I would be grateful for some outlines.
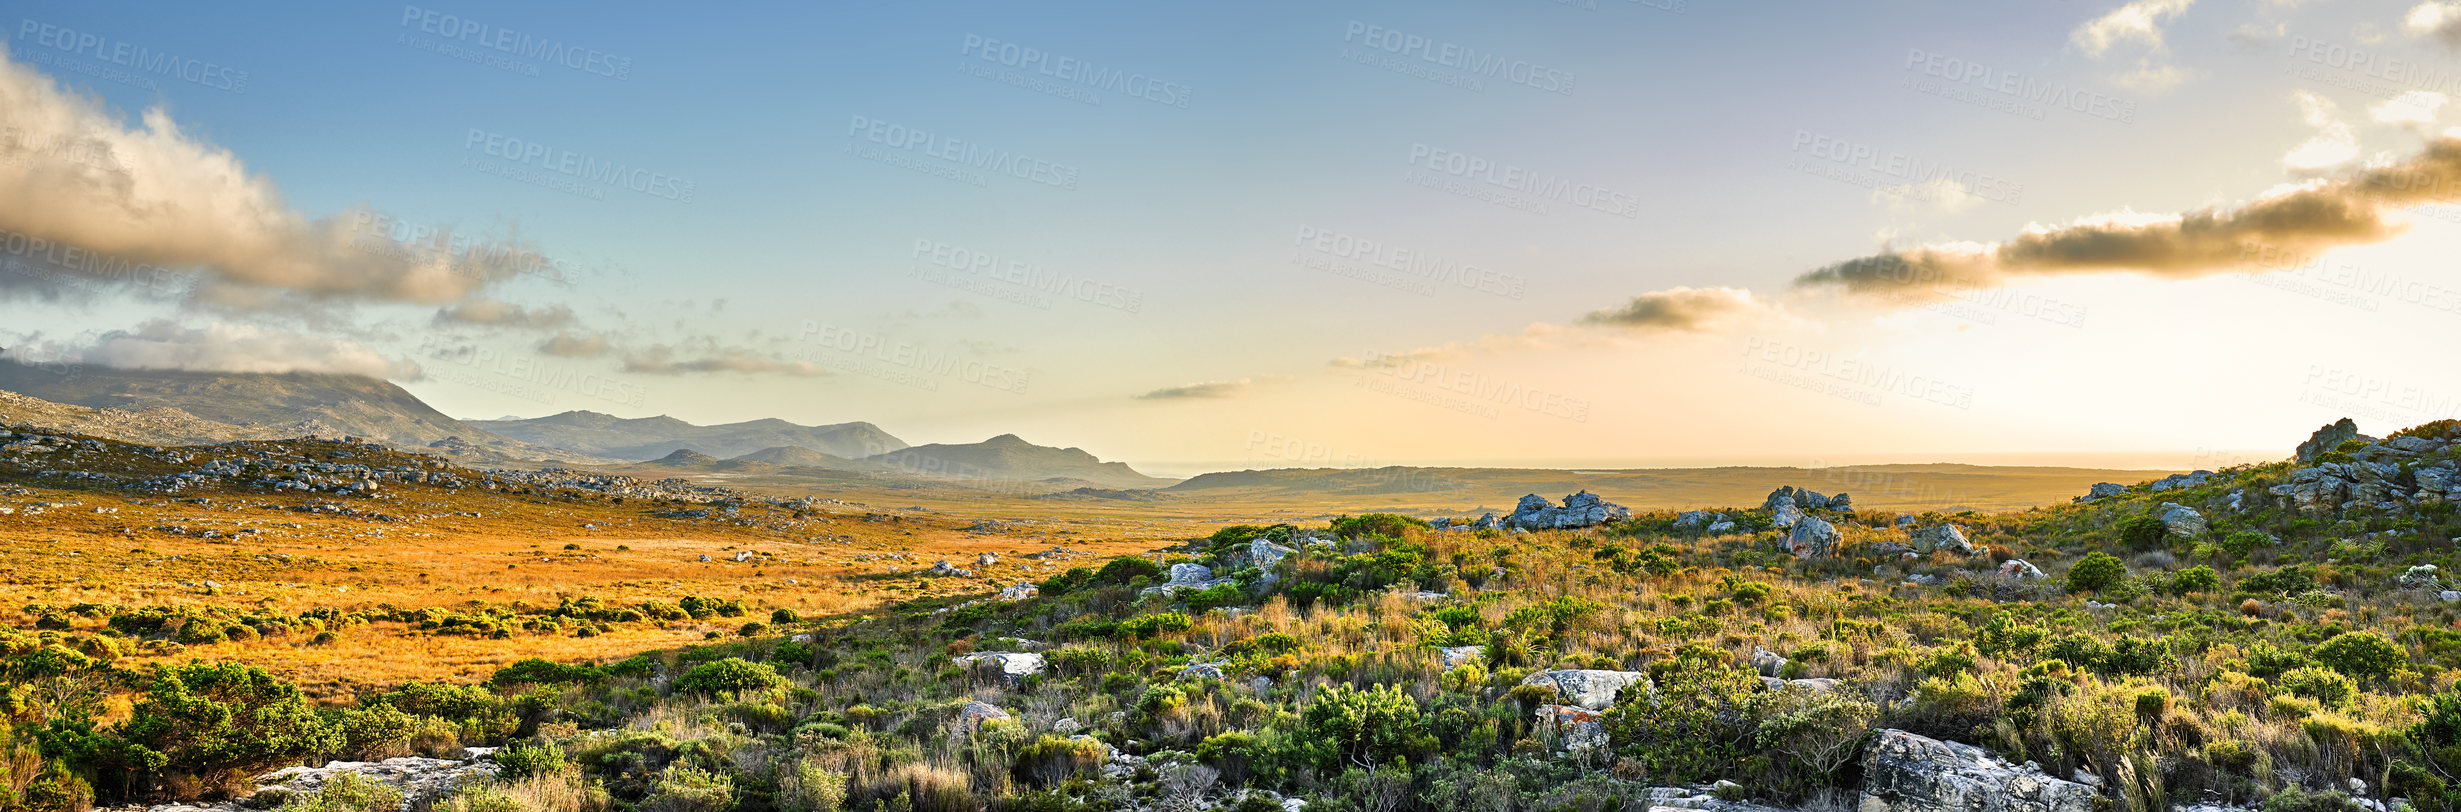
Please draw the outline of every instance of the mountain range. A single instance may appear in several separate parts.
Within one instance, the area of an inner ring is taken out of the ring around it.
[[[863,458],[907,449],[908,444],[868,422],[855,422],[806,427],[776,418],[701,427],[666,415],[628,419],[591,411],[572,411],[532,419],[468,421],[471,425],[514,440],[598,456],[630,460],[654,460],[684,448],[726,459],[771,449],[799,448],[839,458]]]

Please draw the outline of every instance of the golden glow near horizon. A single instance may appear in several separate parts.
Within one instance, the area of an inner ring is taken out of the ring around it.
[[[989,3],[957,16],[906,9],[807,9],[757,28],[722,19],[564,19],[506,10],[488,24],[584,46],[622,77],[514,56],[494,65],[443,58],[424,23],[356,9],[302,10],[274,25],[105,3],[47,10],[12,30],[0,90],[0,344],[20,360],[168,369],[338,371],[389,377],[451,415],[476,418],[589,410],[691,421],[872,422],[911,442],[971,442],[1006,432],[1166,472],[1279,466],[1773,464],[1956,460],[2197,468],[2291,446],[2316,425],[2349,415],[2371,434],[2461,413],[2461,370],[2436,359],[2461,313],[2461,119],[2461,49],[2411,2],[2239,6],[2186,2],[1752,10],[1607,2],[1435,10],[1394,2],[1256,21],[1247,10],[1115,8],[1069,26]],[[195,56],[245,88],[115,63],[137,48]],[[1190,29],[1236,32],[1204,48],[1183,47]],[[344,62],[327,45],[378,42]]]

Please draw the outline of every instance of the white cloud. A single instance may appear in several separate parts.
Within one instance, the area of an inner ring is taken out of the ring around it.
[[[188,135],[163,107],[148,109],[133,129],[96,100],[74,94],[30,66],[14,61],[0,47],[0,111],[5,111],[8,133],[0,142],[0,230],[104,255],[119,263],[205,270],[199,297],[227,302],[249,300],[224,290],[285,292],[323,298],[444,303],[457,301],[516,271],[504,258],[519,252],[470,250],[458,255],[437,246],[405,246],[360,226],[371,219],[356,213],[320,220],[290,209],[271,180],[251,173],[233,153]],[[109,268],[80,268],[96,278],[115,279]]]
[[[2440,110],[2449,100],[2444,94],[2432,91],[2413,90],[2369,108],[2370,115],[2377,122],[2397,125],[2418,129],[2429,127],[2436,123]]]
[[[2404,17],[2403,29],[2412,35],[2439,39],[2449,46],[2461,47],[2461,1],[2438,2],[2432,0],[2417,5]]]
[[[2187,10],[2195,0],[2136,0],[2085,24],[2071,33],[2071,41],[2090,57],[2101,58],[2116,45],[2125,42],[2139,42],[2151,50],[2161,50],[2164,45],[2163,23]]]
[[[183,327],[165,319],[145,322],[132,331],[113,330],[81,346],[14,347],[9,356],[27,361],[37,357],[121,369],[169,370],[250,373],[332,373],[384,378],[415,378],[420,372],[415,364],[388,359],[378,352],[350,341],[219,322],[196,328]]]
[[[2314,173],[2332,169],[2356,158],[2359,150],[2352,127],[2339,119],[2337,107],[2329,100],[2318,94],[2303,90],[2295,92],[2294,97],[2300,105],[2305,122],[2318,130],[2308,140],[2291,149],[2283,158],[2284,169],[2300,173]]]

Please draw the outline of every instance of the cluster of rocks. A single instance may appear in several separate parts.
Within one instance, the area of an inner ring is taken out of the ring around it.
[[[2314,464],[2294,470],[2289,482],[2272,486],[2266,491],[2304,512],[2323,513],[2358,508],[2397,511],[2421,504],[2461,501],[2461,462],[2440,453],[2455,449],[2455,436],[2405,436],[2381,440],[2358,434],[2354,424],[2346,418],[2321,429],[2299,448],[2299,462]],[[2335,453],[2352,441],[2362,445],[2347,453],[2348,460],[2322,461],[2320,457]]]
[[[1862,800],[1857,812],[2094,812],[2098,795],[2094,786],[2049,775],[2032,762],[2015,766],[1981,748],[1951,741],[1942,741],[1901,730],[1879,730],[1863,756]]]
[[[403,794],[404,809],[424,809],[462,786],[494,780],[501,769],[491,760],[496,748],[465,748],[461,759],[402,757],[373,762],[333,761],[319,767],[293,766],[258,777],[254,790],[232,800],[208,804],[172,804],[115,809],[107,812],[250,812],[281,807],[291,800],[313,794],[342,775],[352,775],[389,786]]]
[[[2145,484],[2144,489],[2149,492],[2167,492],[2206,485],[2216,474],[2212,471],[2199,469],[2190,473],[2170,475]],[[2126,494],[2133,490],[2130,486],[2118,483],[2102,482],[2090,486],[2088,494],[2071,500],[2079,504],[2086,504]]]
[[[1630,519],[1629,508],[1606,501],[1601,497],[1583,490],[1567,496],[1561,506],[1535,493],[1523,496],[1510,514],[1500,517],[1490,511],[1479,518],[1465,523],[1458,523],[1448,518],[1433,519],[1436,529],[1529,531],[1578,529],[1598,526],[1613,521]]]
[[[1806,489],[1799,489],[1790,485],[1780,487],[1770,493],[1762,506],[1771,513],[1774,526],[1781,529],[1790,528],[1807,516],[1807,511],[1826,510],[1843,512],[1852,510],[1850,494],[1844,493],[1828,496]]]
[[[974,570],[956,567],[947,560],[943,559],[936,562],[924,573],[931,576],[948,577],[970,577],[976,574]]]
[[[959,666],[972,667],[984,663],[996,664],[1001,673],[1013,681],[1044,673],[1046,665],[1043,655],[1029,652],[977,652],[955,657],[954,662]]]
[[[1141,590],[1140,595],[1157,594],[1170,595],[1182,590],[1200,591],[1234,582],[1229,578],[1215,578],[1212,568],[1196,563],[1177,563],[1170,567],[1168,580],[1162,584]]]

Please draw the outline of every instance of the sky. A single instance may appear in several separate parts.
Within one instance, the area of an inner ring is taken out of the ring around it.
[[[1789,465],[1942,461],[2203,468],[2281,455],[2316,426],[2347,415],[2375,434],[2461,412],[2461,367],[2439,360],[2461,309],[2461,174],[2461,2],[2226,0],[1821,3],[1720,0],[1365,1],[1337,3],[779,3],[687,12],[642,3],[323,4],[281,9],[21,1],[0,9],[0,345],[17,360],[143,368],[344,372],[387,377],[452,416],[488,419],[581,410],[697,421],[871,422],[912,443],[972,442],[1008,432],[1168,475],[1251,467]]]

